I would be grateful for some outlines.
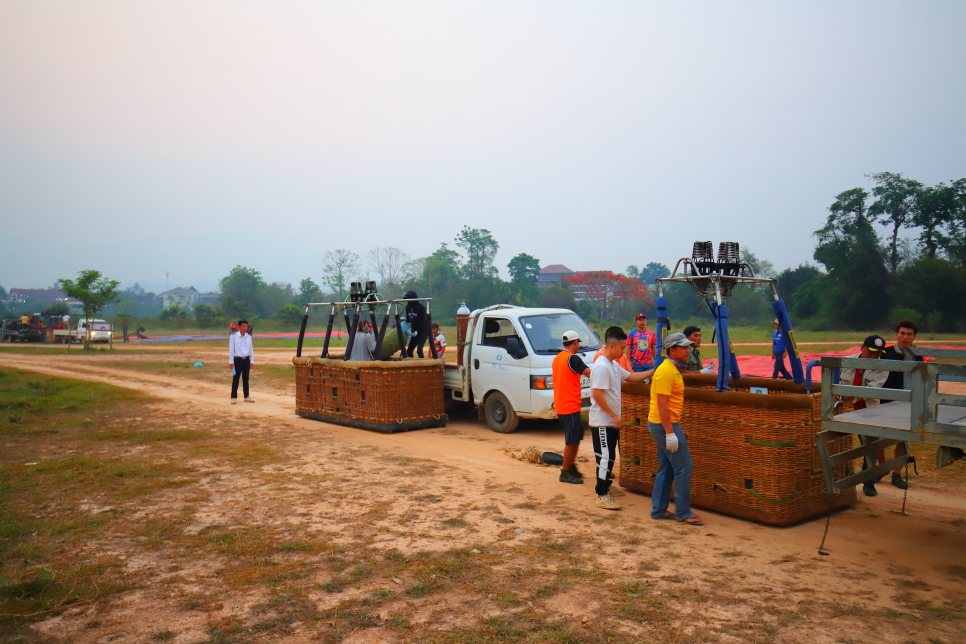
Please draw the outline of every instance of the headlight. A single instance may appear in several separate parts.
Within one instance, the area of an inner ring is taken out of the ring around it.
[[[552,376],[540,376],[530,375],[530,385],[531,389],[546,390],[553,390],[553,380]]]

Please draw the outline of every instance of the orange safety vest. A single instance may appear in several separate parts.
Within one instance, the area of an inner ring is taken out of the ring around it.
[[[572,354],[564,349],[555,357],[552,363],[554,398],[554,409],[558,415],[565,414],[579,413],[581,409],[581,374],[574,373],[567,362]]]

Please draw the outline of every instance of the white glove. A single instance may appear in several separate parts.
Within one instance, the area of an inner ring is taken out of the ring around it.
[[[665,434],[666,446],[667,451],[674,453],[678,450],[679,443],[676,434],[673,433],[669,434]]]
[[[711,374],[716,373],[716,365],[715,361],[710,361],[707,366],[700,370],[700,373]]]

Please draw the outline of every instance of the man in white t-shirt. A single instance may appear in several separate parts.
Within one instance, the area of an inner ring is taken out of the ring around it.
[[[641,382],[653,375],[654,369],[631,373],[616,363],[622,355],[627,336],[620,327],[610,327],[605,334],[604,352],[595,361],[591,369],[591,405],[589,419],[595,454],[597,507],[610,510],[617,510],[621,507],[609,495],[611,473],[616,459],[620,433],[623,424],[621,405],[621,383],[625,381],[632,382]]]

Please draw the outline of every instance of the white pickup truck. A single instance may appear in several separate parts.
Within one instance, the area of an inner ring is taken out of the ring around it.
[[[90,320],[90,327],[88,328],[86,319],[82,318],[78,321],[76,329],[73,332],[72,340],[83,342],[85,338],[89,338],[90,343],[103,342],[111,342],[113,334],[113,326],[111,323],[101,319],[94,319]]]
[[[522,418],[556,419],[553,402],[552,360],[562,349],[562,334],[568,330],[575,330],[581,339],[579,354],[589,367],[594,355],[601,346],[599,338],[576,313],[565,309],[530,308],[507,305],[496,305],[470,313],[465,344],[458,349],[463,353],[462,365],[446,363],[444,373],[444,385],[447,400],[475,403],[490,428],[496,432],[507,433],[514,431]],[[589,377],[581,377],[583,408],[590,407]]]

